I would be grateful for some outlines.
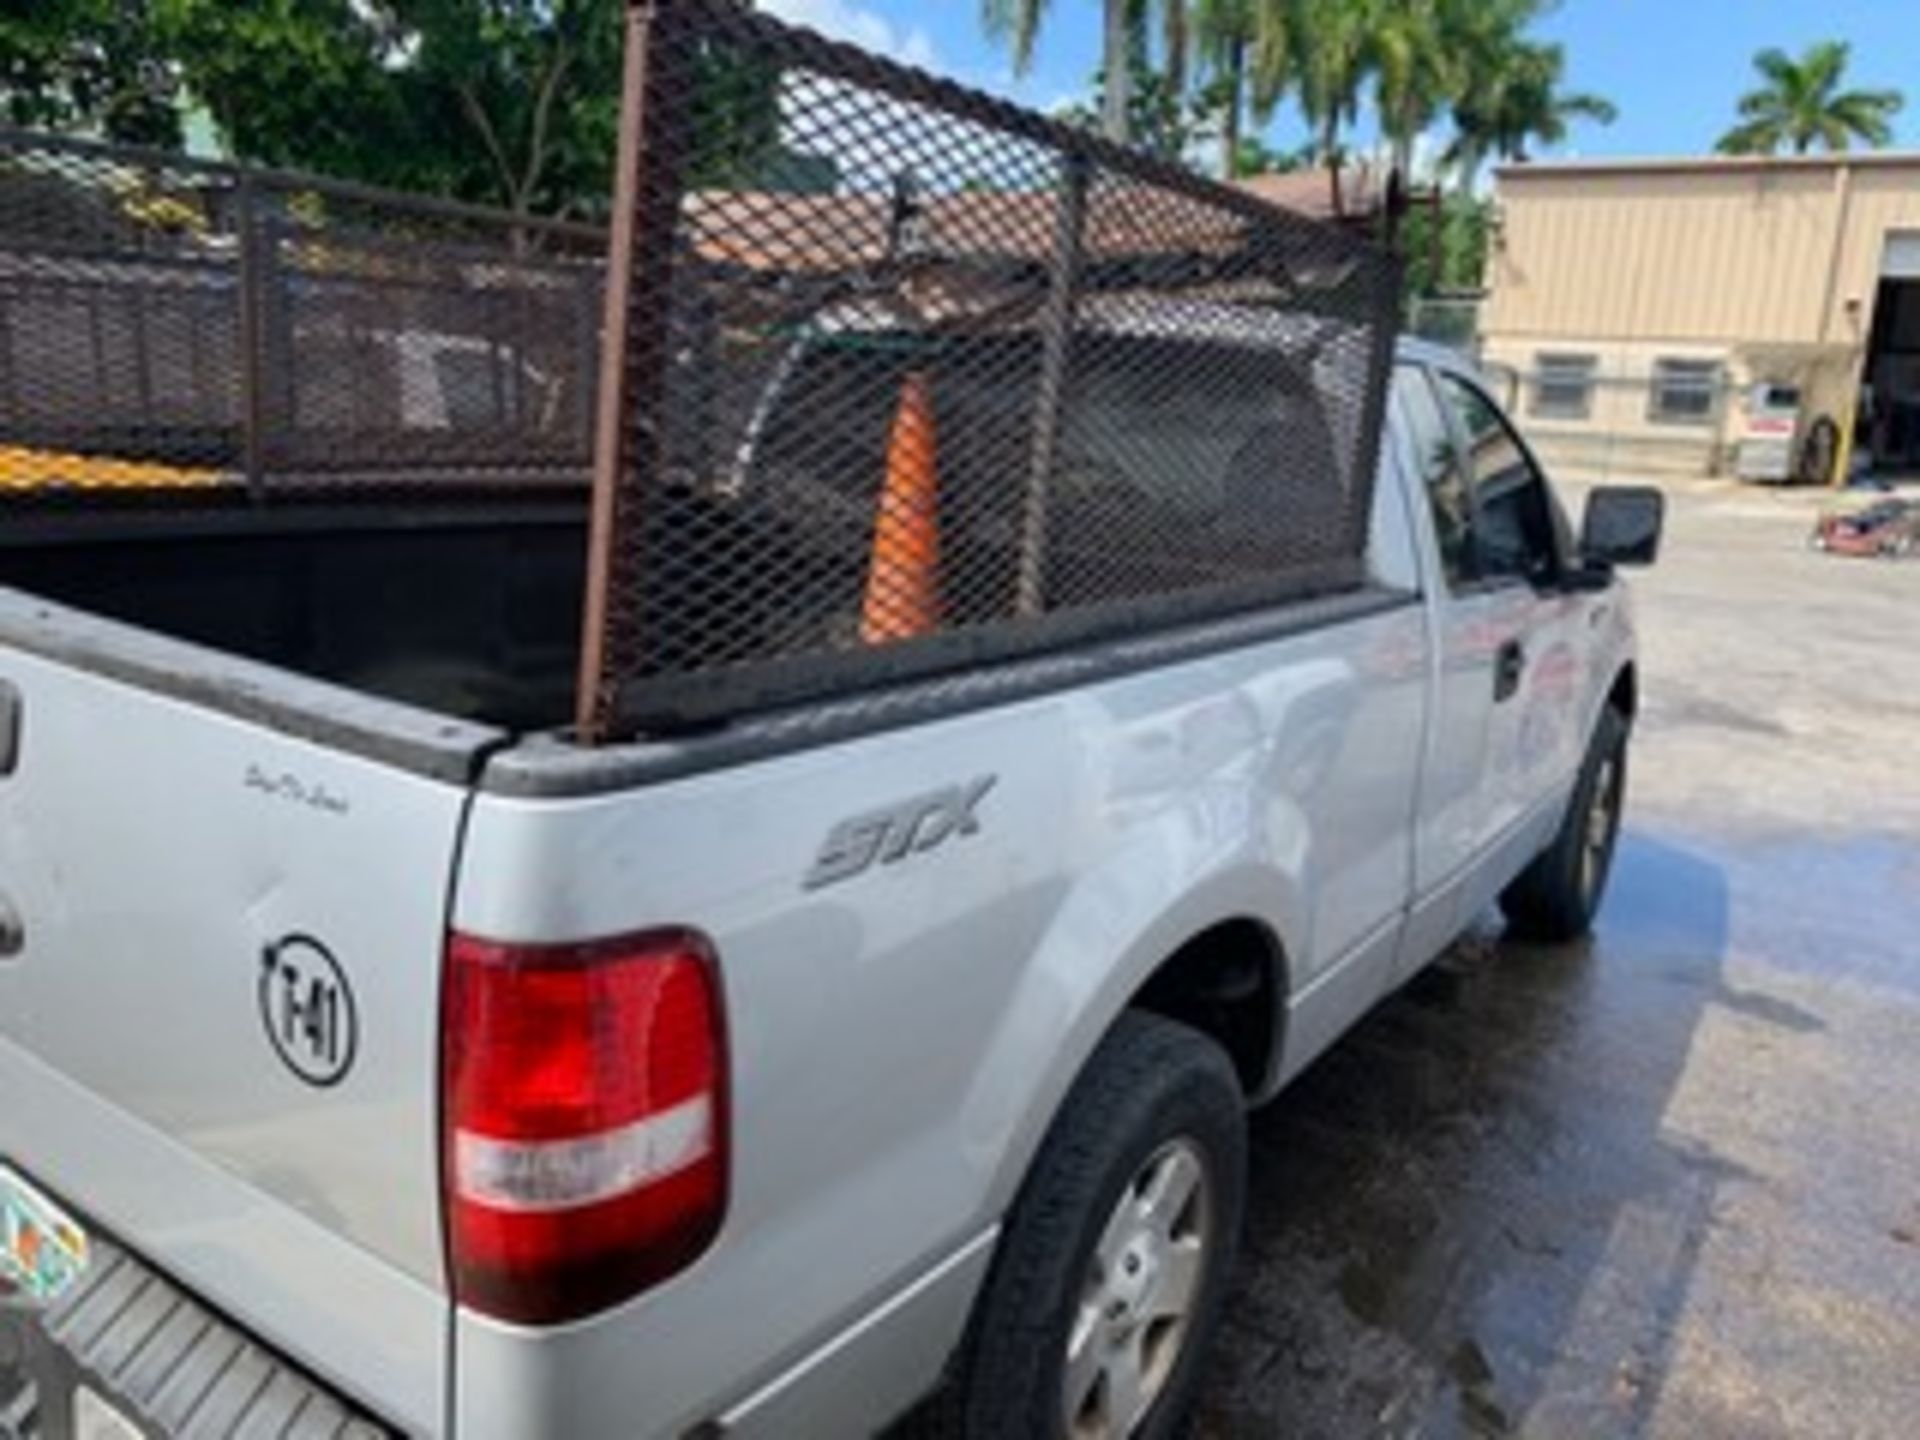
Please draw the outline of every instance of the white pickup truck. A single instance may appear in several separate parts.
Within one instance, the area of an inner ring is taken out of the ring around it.
[[[1661,516],[1657,491],[1596,490],[1578,542],[1533,459],[1468,369],[1447,354],[1403,343],[1393,372],[1362,587],[993,670],[963,700],[903,683],[889,708],[846,713],[831,699],[708,732],[590,748],[515,723],[566,681],[565,613],[543,568],[579,551],[578,509],[300,524],[182,513],[171,537],[47,519],[12,536],[0,606],[0,1238],[14,1292],[0,1306],[0,1434],[825,1437],[868,1434],[916,1406],[966,1437],[1168,1435],[1186,1405],[1227,1288],[1248,1163],[1241,1121],[1498,899],[1513,922],[1552,938],[1584,931],[1604,889],[1638,694],[1629,601],[1612,568],[1654,558]]]

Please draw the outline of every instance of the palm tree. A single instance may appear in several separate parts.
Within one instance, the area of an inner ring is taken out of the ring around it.
[[[1194,26],[1194,13],[1201,0],[1161,0],[1162,45],[1164,58],[1162,72],[1169,91],[1178,100],[1184,99],[1188,91],[1190,43]]]
[[[1248,57],[1255,38],[1255,0],[1194,0],[1191,24],[1199,55],[1211,79],[1208,91],[1217,104],[1220,120],[1221,178],[1232,179],[1239,173],[1242,155],[1242,117],[1247,101]]]
[[[1103,0],[1101,125],[1108,137],[1123,142],[1128,138],[1128,86],[1132,32],[1142,17],[1141,0]],[[1015,75],[1025,75],[1031,64],[1034,49],[1049,7],[1049,0],[981,0],[982,24],[991,40],[1011,43]]]
[[[1538,16],[1548,0],[1456,0],[1445,9],[1445,27],[1451,62],[1447,100],[1457,134],[1442,161],[1451,164],[1464,157],[1476,173],[1487,144],[1482,133],[1493,108],[1494,93],[1507,82],[1527,26]]]
[[[1108,138],[1123,144],[1131,140],[1131,87],[1135,56],[1143,51],[1149,17],[1157,9],[1161,17],[1168,84],[1176,96],[1184,96],[1186,86],[1187,0],[1102,0],[1101,129]],[[1049,8],[1049,0],[981,0],[983,26],[991,39],[1011,44],[1016,75],[1027,72],[1040,30]]]
[[[981,18],[983,27],[990,38],[996,42],[1010,43],[1013,53],[1013,68],[1016,75],[1025,75],[1030,67],[1037,39],[1048,9],[1048,0],[982,0]]]
[[[1130,107],[1135,31],[1140,16],[1140,7],[1131,0],[1103,0],[1103,89],[1102,130],[1108,138],[1122,144],[1130,140]]]
[[[1263,126],[1270,121],[1279,101],[1294,82],[1297,55],[1296,30],[1298,0],[1248,0],[1252,18],[1252,32],[1245,58],[1248,107],[1256,120]]]
[[[1376,104],[1382,128],[1392,144],[1392,164],[1404,182],[1410,179],[1414,140],[1432,121],[1443,103],[1458,93],[1461,55],[1458,43],[1462,10],[1486,9],[1482,0],[1379,0],[1369,27],[1370,66],[1374,73]]]
[[[1254,56],[1254,95],[1257,113],[1265,118],[1288,85],[1296,89],[1301,109],[1315,134],[1322,163],[1328,168],[1333,213],[1343,213],[1341,129],[1356,118],[1361,89],[1371,64],[1373,23],[1378,0],[1262,0],[1256,13]]]
[[[1617,118],[1617,108],[1605,98],[1586,92],[1565,93],[1561,89],[1566,59],[1562,46],[1514,40],[1476,57],[1465,79],[1460,99],[1452,105],[1456,137],[1444,158],[1459,167],[1464,191],[1472,192],[1480,166],[1490,156],[1524,162],[1532,141],[1551,146],[1563,142],[1572,123],[1580,119],[1608,125]]]
[[[1892,143],[1891,119],[1904,105],[1903,95],[1893,90],[1840,90],[1851,47],[1840,41],[1824,41],[1808,47],[1796,62],[1777,47],[1761,50],[1753,62],[1766,83],[1742,96],[1737,104],[1741,122],[1719,139],[1716,149],[1732,154],[1773,154],[1783,145],[1802,155],[1818,143],[1830,151],[1844,151],[1856,137],[1876,149]]]

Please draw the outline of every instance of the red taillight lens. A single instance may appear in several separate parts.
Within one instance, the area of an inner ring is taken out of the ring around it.
[[[676,930],[578,946],[514,946],[454,934],[449,941],[443,1020],[445,1167],[451,1273],[458,1302],[500,1318],[534,1325],[571,1320],[625,1300],[691,1263],[714,1238],[725,1207],[727,1131],[723,1013],[712,954],[700,937]]]

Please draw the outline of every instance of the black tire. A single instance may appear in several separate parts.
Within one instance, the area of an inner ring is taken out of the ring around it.
[[[1833,482],[1840,441],[1838,426],[1829,416],[1821,415],[1814,420],[1801,444],[1797,460],[1795,478],[1799,483],[1809,485],[1828,485]]]
[[[1561,828],[1551,845],[1501,894],[1500,904],[1514,930],[1527,938],[1553,942],[1571,941],[1588,933],[1600,905],[1611,868],[1625,792],[1629,723],[1611,704],[1601,712]],[[1596,820],[1596,804],[1606,807]]]
[[[952,1379],[919,1430],[962,1440],[1061,1440],[1068,1435],[1065,1400],[1067,1348],[1089,1288],[1096,1246],[1143,1167],[1183,1145],[1201,1160],[1206,1180],[1197,1193],[1208,1218],[1196,1299],[1155,1398],[1129,1433],[1140,1440],[1164,1440],[1177,1432],[1193,1399],[1201,1364],[1217,1324],[1239,1234],[1244,1202],[1247,1139],[1243,1099],[1232,1065],[1221,1047],[1190,1027],[1140,1012],[1127,1012],[1115,1025],[1079,1075],[1054,1121],[1014,1203]]]

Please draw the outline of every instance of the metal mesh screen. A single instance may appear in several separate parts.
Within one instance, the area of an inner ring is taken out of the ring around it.
[[[78,490],[252,489],[257,495],[340,485],[584,482],[590,461],[604,232],[295,176],[19,132],[0,131],[0,497],[41,502]]]
[[[725,0],[660,0],[632,11],[602,396],[580,729],[587,736],[702,723],[737,711],[1232,611],[1358,583],[1397,296],[1395,263],[1352,237],[985,96],[773,21]]]

